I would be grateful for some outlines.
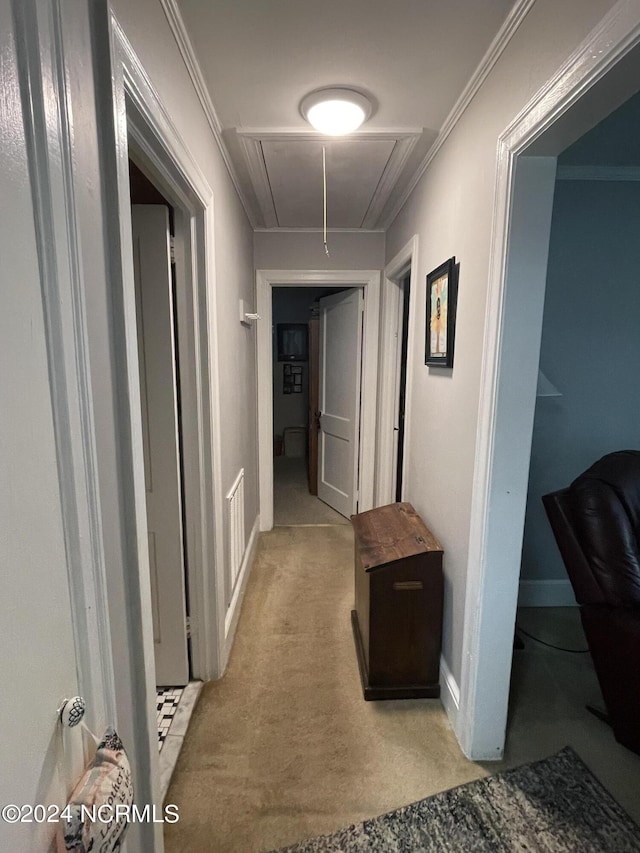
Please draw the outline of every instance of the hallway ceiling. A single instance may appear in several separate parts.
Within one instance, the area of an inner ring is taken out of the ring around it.
[[[350,85],[365,91],[374,103],[373,115],[359,132],[349,137],[327,141],[328,225],[335,228],[383,228],[404,190],[409,186],[444,123],[513,6],[514,0],[327,0],[319,4],[303,0],[178,0],[178,4],[222,130],[222,136],[255,227],[314,228],[322,226],[322,136],[312,130],[299,113],[299,102],[310,91],[324,86]]]

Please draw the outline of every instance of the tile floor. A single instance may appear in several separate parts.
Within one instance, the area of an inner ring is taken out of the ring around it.
[[[179,687],[157,688],[157,722],[159,757],[160,783],[161,796],[164,800],[184,742],[184,738],[203,686],[201,681],[192,681],[183,688]]]
[[[178,708],[183,692],[183,688],[159,688],[157,690],[157,714],[158,748],[160,752],[165,742],[170,728]]]

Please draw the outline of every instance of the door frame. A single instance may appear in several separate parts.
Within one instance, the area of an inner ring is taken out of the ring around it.
[[[473,760],[495,760],[501,758],[505,740],[513,642],[533,424],[556,163],[556,155],[574,139],[563,117],[624,58],[640,43],[640,5],[620,0],[499,137],[495,196],[473,490],[463,638],[462,667],[459,708],[449,707],[456,734],[466,755]],[[600,91],[582,132],[607,115],[609,101]],[[613,93],[625,90],[625,75],[617,74],[610,78]],[[529,148],[553,127],[545,145]]]
[[[411,426],[412,379],[413,373],[418,283],[418,258],[419,238],[416,233],[385,267],[381,295],[381,304],[377,435],[375,494],[376,506],[384,505],[395,501],[397,456],[395,445],[394,429],[398,415],[401,347],[402,342],[398,331],[402,321],[402,280],[410,267],[410,292],[406,384],[404,450],[409,446]],[[403,459],[402,485],[405,491],[407,478],[407,455],[405,451]]]
[[[118,110],[116,125],[118,148],[118,193],[122,238],[120,259],[125,275],[123,284],[128,302],[134,296],[127,156],[141,166],[174,207],[175,227],[176,292],[181,395],[185,516],[196,521],[184,530],[190,602],[192,676],[205,681],[222,676],[223,667],[225,582],[223,540],[224,503],[221,475],[221,458],[214,218],[214,197],[211,188],[154,91],[141,64],[116,19],[112,15],[115,99]],[[136,329],[126,328],[127,345],[137,345]],[[131,396],[140,394],[137,381],[130,384]],[[139,427],[137,414],[132,419],[133,428]],[[140,571],[147,577],[147,564]],[[135,464],[142,463],[141,451]]]
[[[272,287],[362,287],[364,294],[364,321],[361,426],[359,454],[359,511],[371,509],[374,505],[375,434],[380,284],[380,270],[340,270],[332,271],[306,270],[276,270],[258,269],[256,273],[256,309],[258,314],[256,346],[258,395],[258,458],[260,501],[260,531],[267,531],[273,528],[274,503],[273,486],[273,434]]]
[[[107,310],[109,361],[97,366],[100,381],[108,384],[113,407],[95,422],[95,433],[113,450],[114,470],[99,480],[102,510],[117,531],[117,541],[112,542],[113,562],[108,571],[108,618],[110,622],[115,680],[115,713],[111,718],[125,734],[136,785],[136,802],[161,805],[160,766],[157,743],[155,666],[151,611],[133,265],[128,157],[130,143],[147,171],[176,206],[176,227],[183,236],[177,248],[178,313],[190,335],[182,334],[181,349],[184,403],[191,410],[185,427],[185,497],[194,522],[185,535],[191,546],[188,573],[197,628],[192,635],[193,673],[200,678],[216,678],[222,671],[220,632],[224,625],[224,576],[217,356],[217,338],[213,203],[213,193],[166,112],[118,22],[106,3],[89,5],[97,121],[101,131],[97,140],[105,254],[109,286]],[[161,851],[163,846],[160,824],[140,824],[131,829],[134,846]],[[93,386],[94,405],[106,389]],[[89,364],[89,340],[81,356]]]

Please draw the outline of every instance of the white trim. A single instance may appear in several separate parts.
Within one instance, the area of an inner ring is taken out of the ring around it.
[[[408,449],[411,420],[412,383],[414,354],[414,345],[418,300],[418,235],[414,235],[389,263],[384,270],[381,301],[378,406],[376,436],[376,470],[375,497],[376,505],[383,505],[395,501],[395,488],[397,457],[397,448],[394,430],[397,422],[399,395],[399,362],[401,341],[397,340],[402,304],[399,282],[410,265],[411,271],[406,382],[404,447]],[[407,453],[404,453],[403,485],[406,481]]]
[[[92,383],[89,362],[89,342],[85,299],[86,275],[81,255],[74,183],[73,142],[65,50],[65,34],[59,0],[39,4],[42,14],[38,14],[35,0],[15,5],[16,58],[24,75],[23,98],[28,91],[29,105],[23,111],[34,212],[36,242],[40,272],[47,355],[72,622],[79,691],[87,702],[87,722],[99,728],[115,719],[115,689],[99,490]],[[50,82],[51,90],[43,91],[43,80]]]
[[[336,142],[340,137],[326,135],[310,129],[295,127],[265,128],[238,127],[236,131],[238,135],[258,140],[281,141],[320,141]],[[358,130],[348,135],[349,140],[368,140],[372,139],[396,141],[402,139],[408,140],[415,137],[421,137],[424,128],[416,127],[395,127],[379,128],[367,127]]]
[[[518,607],[578,607],[570,581],[566,579],[541,579],[539,580],[520,580],[519,584]]]
[[[91,5],[91,22],[97,118],[99,126],[98,149],[108,284],[108,359],[101,368],[114,402],[102,426],[114,442],[114,476],[108,477],[102,493],[118,537],[111,550],[118,555],[111,568],[115,595],[108,604],[121,630],[116,646],[118,675],[116,685],[117,721],[129,731],[128,747],[135,776],[138,802],[160,805],[160,784],[155,711],[155,670],[151,611],[134,284],[128,156],[128,132],[135,136],[141,150],[173,189],[178,208],[185,211],[186,264],[193,270],[193,292],[183,294],[186,305],[191,298],[197,396],[192,417],[197,420],[198,464],[202,473],[193,527],[200,549],[193,576],[200,582],[194,588],[204,616],[195,615],[202,643],[198,656],[210,670],[204,677],[217,673],[225,612],[218,593],[223,566],[221,533],[214,536],[213,525],[222,523],[221,505],[218,392],[212,194],[187,151],[119,25],[106,4]],[[139,824],[130,831],[135,849],[163,850],[162,830],[158,825]]]
[[[249,175],[265,225],[269,229],[279,230],[277,214],[260,139],[247,136],[239,135],[240,148],[245,158]]]
[[[494,214],[473,492],[464,625],[460,710],[456,734],[466,755],[474,760],[500,758],[504,744],[510,679],[512,639],[517,601],[519,572],[542,317],[548,243],[544,246],[544,234],[552,206],[555,158],[518,157],[640,41],[640,4],[634,0],[620,0],[542,89],[533,98],[499,138]],[[524,339],[514,340],[522,325],[512,319],[520,317],[530,304]],[[523,248],[530,228],[528,263]]]
[[[449,668],[445,658],[441,655],[440,664],[441,701],[451,724],[455,731],[458,721],[460,702],[460,690],[458,685]]]
[[[417,136],[402,138],[398,138],[381,177],[368,209],[362,222],[362,226],[366,228],[373,227],[380,224],[380,218],[417,142]]]
[[[445,121],[434,143],[425,156],[402,194],[380,224],[386,231],[404,205],[434,157],[461,117],[533,5],[536,0],[517,0]],[[222,136],[222,126],[217,114],[194,49],[176,0],[160,0],[171,30],[226,166],[252,227],[257,227],[253,212],[242,189],[241,184]],[[415,140],[425,132],[421,127],[379,129],[364,128],[353,134],[350,138],[398,138],[415,135]],[[323,139],[323,135],[296,128],[270,128],[268,134],[294,139],[305,138]],[[247,127],[238,129],[238,133],[246,137],[261,137],[265,135],[265,129]]]
[[[179,293],[178,318],[183,320],[180,338],[183,403],[183,428],[191,452],[184,453],[187,509],[188,516],[199,519],[192,532],[192,542],[187,538],[191,614],[201,629],[192,641],[193,677],[205,680],[222,676],[221,651],[223,643],[224,606],[223,493],[221,477],[222,459],[220,429],[215,256],[214,203],[212,190],[173,124],[126,37],[114,19],[114,35],[125,74],[124,82],[128,103],[128,117],[126,128],[170,192],[177,198],[186,218],[185,282]],[[129,205],[128,184],[124,207]],[[187,339],[190,344],[190,350],[183,349]],[[122,218],[131,215],[122,209]],[[191,381],[185,386],[185,373]]]
[[[224,644],[221,665],[222,673],[225,670],[229,659],[236,630],[247,585],[254,562],[259,537],[260,523],[260,517],[256,516],[244,554],[233,596],[229,605],[224,622]]]
[[[101,365],[101,379],[109,383],[108,392],[113,401],[112,414],[96,427],[108,432],[116,444],[112,460],[117,469],[101,490],[117,539],[117,557],[109,567],[110,613],[120,632],[114,640],[114,668],[117,672],[116,701],[118,723],[130,740],[127,745],[139,802],[160,805],[160,788],[155,707],[156,690],[149,571],[135,304],[126,118],[125,69],[118,26],[106,4],[91,6],[91,19],[97,122],[101,130],[98,136],[98,149],[108,296],[108,364]],[[142,849],[164,849],[160,827],[140,824],[132,828],[133,835],[129,843]]]
[[[256,270],[256,310],[261,318],[257,325],[258,438],[260,506],[260,530],[269,531],[273,526],[273,378],[272,351],[272,287],[339,286],[363,287],[365,303],[363,353],[363,366],[360,451],[359,456],[360,484],[359,510],[363,511],[374,507],[375,438],[380,282],[380,272],[376,270],[344,270],[328,271],[306,270]]]
[[[247,168],[266,228],[270,230],[283,230],[278,225],[278,219],[262,146],[262,142],[281,141],[299,141],[318,142],[325,137],[314,132],[295,130],[286,131],[237,129],[240,148],[245,158]],[[350,134],[349,140],[359,139],[391,141],[395,143],[362,221],[362,229],[352,229],[358,231],[375,227],[418,140],[419,134],[409,130],[402,130],[395,134],[389,131],[368,131]],[[334,229],[342,232],[347,229]],[[328,139],[335,142],[335,137]]]
[[[590,166],[572,165],[568,164],[566,165],[559,165],[557,171],[557,180],[590,181],[608,181],[615,182],[640,181],[640,166]]]
[[[489,74],[499,59],[534,4],[536,0],[517,0],[486,52],[443,124],[435,140],[415,172],[404,191],[381,223],[385,230],[389,228],[417,185],[432,161],[457,124]]]
[[[323,233],[324,229],[320,227],[255,227],[253,233]],[[384,229],[380,228],[327,228],[327,233],[346,233],[369,234],[378,234],[385,233]]]
[[[176,0],[159,0],[183,60],[228,172],[250,222],[253,228],[255,223],[252,210],[242,190],[240,182],[222,135],[222,126],[218,117],[192,43]]]

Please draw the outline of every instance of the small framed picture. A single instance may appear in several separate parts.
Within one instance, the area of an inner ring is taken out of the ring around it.
[[[427,275],[425,364],[434,367],[453,367],[458,275],[459,268],[453,256]]]
[[[278,361],[289,361],[306,362],[308,359],[308,324],[285,324],[279,323],[277,326],[277,345]]]
[[[288,394],[303,393],[303,365],[283,364],[283,394]]]

